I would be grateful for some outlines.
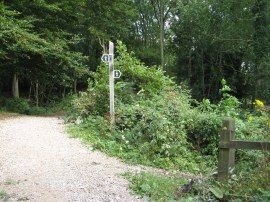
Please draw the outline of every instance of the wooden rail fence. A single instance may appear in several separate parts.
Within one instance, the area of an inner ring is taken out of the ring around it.
[[[220,136],[219,149],[218,170],[218,180],[221,181],[227,181],[229,177],[230,170],[234,168],[235,164],[235,149],[239,149],[260,150],[270,150],[270,142],[263,142],[243,141],[235,140],[235,121],[231,118],[226,118],[223,122],[222,130],[221,131]]]

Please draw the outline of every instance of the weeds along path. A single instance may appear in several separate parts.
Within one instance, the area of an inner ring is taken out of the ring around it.
[[[130,194],[128,187],[128,182],[117,174],[127,171],[139,171],[140,167],[132,167],[125,164],[114,158],[107,157],[103,154],[99,152],[91,151],[81,144],[79,140],[70,138],[65,134],[63,121],[53,117],[39,117],[19,116],[14,118],[0,119],[0,191],[4,190],[6,198],[10,201],[52,202],[96,201],[101,202],[117,201],[118,202],[125,201],[133,202],[142,200]],[[4,197],[2,196],[0,202]]]

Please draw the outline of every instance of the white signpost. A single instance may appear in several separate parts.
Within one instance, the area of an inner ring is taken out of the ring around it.
[[[115,124],[115,117],[114,100],[114,78],[120,78],[121,76],[121,71],[119,70],[114,70],[114,44],[111,42],[109,42],[109,54],[103,54],[101,58],[102,61],[109,64],[109,80],[110,98],[110,120],[112,125]]]

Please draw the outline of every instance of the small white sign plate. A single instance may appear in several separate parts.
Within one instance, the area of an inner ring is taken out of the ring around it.
[[[114,78],[120,78],[121,76],[121,71],[119,70],[114,70]]]
[[[112,62],[114,58],[114,55],[112,54],[103,54],[101,58],[102,61],[106,63]]]

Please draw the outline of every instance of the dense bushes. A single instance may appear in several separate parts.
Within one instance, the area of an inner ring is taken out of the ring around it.
[[[59,113],[63,114],[64,111],[67,111],[67,108],[70,108],[71,99],[75,98],[73,97],[75,96],[68,96],[60,102],[51,103],[48,105],[36,106],[36,104],[31,102],[30,100],[23,98],[10,98],[0,97],[0,110],[10,112],[22,114],[31,115],[51,115],[56,113],[60,114]]]
[[[143,155],[160,167],[169,168],[182,168],[180,169],[190,168],[196,165],[191,165],[195,161],[186,161],[192,157],[192,146],[187,142],[185,122],[183,120],[184,114],[188,113],[189,107],[188,103],[184,94],[182,97],[175,91],[166,91],[154,96],[150,99],[142,100],[138,101],[133,104],[125,104],[118,106],[120,107],[117,113],[117,119],[116,132],[122,137],[121,140],[124,146],[123,149],[128,151],[131,147],[132,150],[136,149]]]
[[[216,156],[217,154],[218,149],[219,133],[221,128],[222,118],[215,113],[211,112],[201,112],[195,109],[194,109],[187,120],[187,137],[189,141],[193,143],[194,147],[203,154],[206,155],[211,155]]]
[[[1,99],[0,97],[0,106],[2,109],[6,109],[8,111],[22,114],[26,113],[29,109],[30,108],[29,104],[29,100],[21,98],[18,98],[6,99],[2,97]]]
[[[169,77],[164,76],[163,72],[154,67],[149,68],[145,66],[131,54],[127,53],[126,47],[119,41],[117,48],[117,57],[115,61],[115,68],[121,70],[122,76],[120,80],[116,80],[115,86],[116,102],[116,124],[112,134],[98,137],[99,139],[106,138],[115,143],[116,150],[121,150],[118,155],[119,157],[122,152],[131,154],[123,157],[148,164],[154,164],[159,167],[189,170],[198,170],[201,162],[200,152],[207,154],[216,154],[216,150],[218,136],[221,120],[219,116],[213,113],[209,116],[199,108],[198,109],[191,107],[189,94],[188,90],[184,87],[177,86]],[[94,76],[95,80],[89,82],[89,86],[88,91],[79,95],[78,99],[75,99],[73,103],[73,120],[82,120],[87,128],[95,129],[92,126],[98,116],[99,124],[106,124],[108,120],[108,69],[103,64]],[[96,147],[103,148],[104,145],[100,147],[95,143]],[[103,123],[99,122],[103,119]]]
[[[115,140],[121,143],[123,141],[120,137],[124,136],[124,141],[128,142],[130,146],[123,146],[130,148],[131,145],[150,155],[156,155],[172,160],[174,155],[179,155],[181,145],[189,149],[187,151],[196,150],[205,155],[217,155],[217,148],[222,119],[225,117],[230,116],[236,119],[237,133],[237,138],[244,139],[254,139],[254,137],[265,138],[268,126],[268,117],[267,112],[263,111],[262,106],[255,105],[255,112],[244,112],[241,108],[241,104],[238,99],[230,94],[232,90],[227,84],[225,80],[222,80],[221,101],[215,105],[211,104],[209,100],[204,100],[195,107],[190,106],[191,101],[188,90],[182,86],[178,86],[168,77],[155,67],[150,68],[145,66],[133,56],[133,53],[129,54],[125,46],[120,42],[118,42],[117,51],[117,56],[115,60],[115,68],[121,70],[123,74],[121,78],[115,82],[116,105],[116,125],[114,131]],[[80,119],[85,122],[89,122],[89,114],[92,118],[96,116],[103,117],[104,122],[108,121],[109,116],[108,77],[108,67],[102,64],[93,76],[95,80],[89,80],[89,84],[88,91],[79,95],[73,102],[72,112],[69,118]]]
[[[75,128],[75,136],[80,137],[91,143],[92,147],[122,158],[128,161],[145,164],[167,169],[182,170],[204,173],[211,173],[216,167],[219,136],[223,117],[232,116],[236,121],[236,139],[258,139],[262,140],[267,138],[269,130],[269,114],[261,101],[255,101],[254,106],[255,110],[247,111],[241,109],[241,103],[235,96],[231,95],[231,88],[222,79],[221,100],[215,106],[206,99],[194,106],[194,101],[190,98],[188,90],[183,86],[178,86],[155,67],[147,68],[130,54],[127,53],[126,47],[118,42],[117,52],[118,56],[115,61],[116,69],[120,69],[124,75],[115,83],[116,104],[116,126],[111,126],[109,122],[108,77],[108,68],[103,64],[94,76],[94,80],[89,81],[89,87],[87,92],[81,93],[79,97],[73,101],[73,114],[67,119],[74,119],[80,126]],[[251,168],[241,170],[245,173],[236,173],[239,177],[222,188],[222,193],[233,194],[239,192],[237,185],[243,178],[244,174],[248,174],[253,169],[258,173],[262,173],[259,166],[264,156],[256,152],[239,150],[236,155],[240,168]],[[209,180],[207,189],[211,196],[217,194],[212,186]],[[205,193],[204,189],[199,189],[194,186],[192,193],[197,194]],[[251,194],[258,194],[255,188],[255,182],[253,187],[245,192]],[[264,179],[265,175],[256,176],[252,179]],[[267,182],[263,182],[264,187],[270,186]],[[198,183],[199,188],[204,186]]]

